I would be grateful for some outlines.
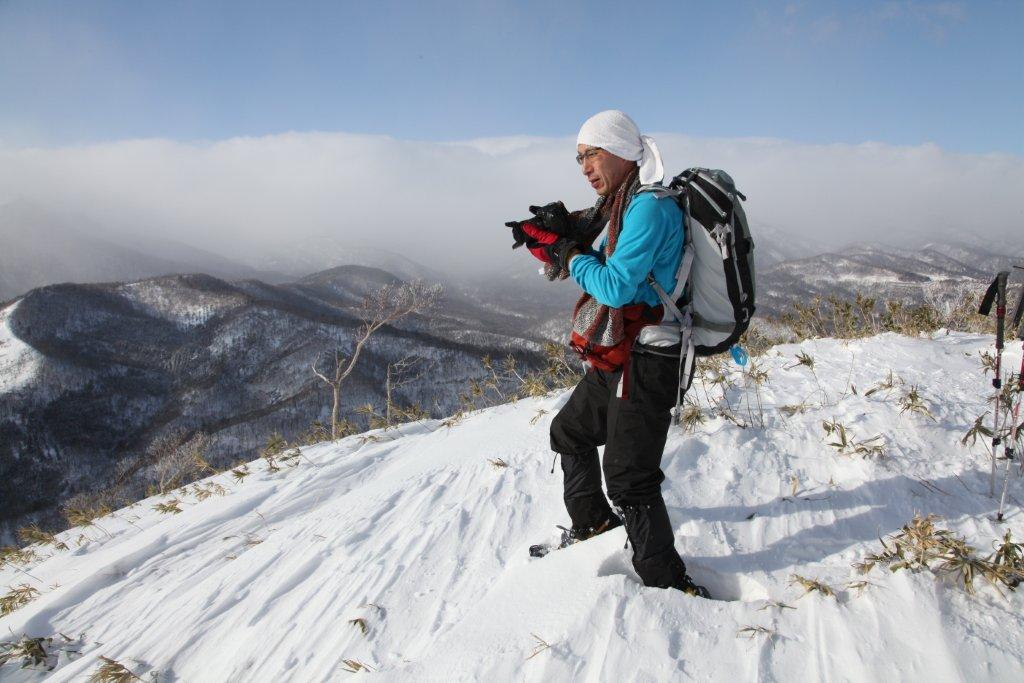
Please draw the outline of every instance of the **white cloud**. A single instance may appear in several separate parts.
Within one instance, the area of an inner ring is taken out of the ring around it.
[[[0,192],[65,212],[82,215],[122,232],[153,233],[238,258],[253,258],[308,235],[337,234],[359,245],[384,247],[438,267],[478,270],[513,258],[504,221],[525,216],[527,205],[561,199],[572,209],[591,204],[593,197],[573,159],[574,138],[506,138],[447,143],[429,143],[341,133],[291,133],[257,138],[237,138],[210,143],[139,140],[51,149],[0,148]],[[875,143],[812,145],[773,139],[699,139],[676,134],[655,134],[670,170],[699,165],[728,169],[749,198],[747,209],[755,227],[760,222],[838,245],[854,241],[902,240],[906,236],[956,233],[1010,236],[1023,219],[1020,201],[1009,189],[1024,187],[1024,158],[1003,154],[952,154],[932,145],[898,147]]]

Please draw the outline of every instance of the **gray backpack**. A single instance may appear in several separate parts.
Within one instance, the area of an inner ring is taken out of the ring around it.
[[[670,332],[683,343],[680,358],[680,395],[691,383],[695,356],[710,356],[729,350],[748,328],[755,309],[755,274],[752,242],[745,213],[739,200],[747,199],[736,188],[733,180],[725,171],[701,168],[690,168],[674,178],[667,187],[659,185],[644,186],[640,190],[654,193],[658,197],[672,196],[684,212],[685,235],[683,256],[676,277],[677,284],[673,292],[668,293],[648,274],[648,281],[663,303],[664,315],[659,329]]]

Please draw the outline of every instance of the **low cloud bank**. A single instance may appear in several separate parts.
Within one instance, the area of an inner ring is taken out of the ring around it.
[[[510,240],[502,222],[525,215],[527,205],[561,199],[573,209],[593,203],[593,196],[574,162],[574,138],[507,138],[438,143],[339,133],[290,133],[207,143],[137,140],[50,149],[19,149],[0,146],[0,201],[21,198],[63,213],[79,215],[119,233],[160,236],[253,262],[317,235],[338,235],[350,243],[388,249],[436,267],[478,271],[493,260],[508,261]],[[932,236],[979,235],[997,240],[1018,239],[1024,213],[1018,194],[1024,186],[1024,158],[1003,154],[952,154],[932,145],[901,147],[873,143],[813,145],[770,139],[700,139],[674,134],[655,134],[670,171],[701,165],[728,169],[747,196],[752,222],[783,230],[800,239],[839,246],[851,242],[915,243]]]

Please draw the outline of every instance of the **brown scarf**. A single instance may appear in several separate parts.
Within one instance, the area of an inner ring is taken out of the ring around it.
[[[572,319],[572,332],[586,341],[587,347],[614,347],[623,341],[626,335],[626,325],[622,308],[612,308],[600,303],[591,295],[585,292],[575,306]],[[604,251],[606,259],[613,255],[622,226],[623,216],[639,187],[638,171],[633,170],[611,198],[607,238]]]

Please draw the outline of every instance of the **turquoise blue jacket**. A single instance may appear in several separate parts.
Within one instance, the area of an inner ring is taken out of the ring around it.
[[[659,199],[648,191],[635,196],[627,208],[614,254],[603,262],[599,254],[593,252],[576,256],[570,262],[570,274],[579,285],[601,303],[616,308],[641,302],[655,307],[661,303],[653,288],[646,281],[647,275],[653,272],[656,281],[668,293],[675,288],[675,278],[682,255],[684,233],[682,211],[671,197]],[[606,243],[606,238],[599,245],[603,254]]]

